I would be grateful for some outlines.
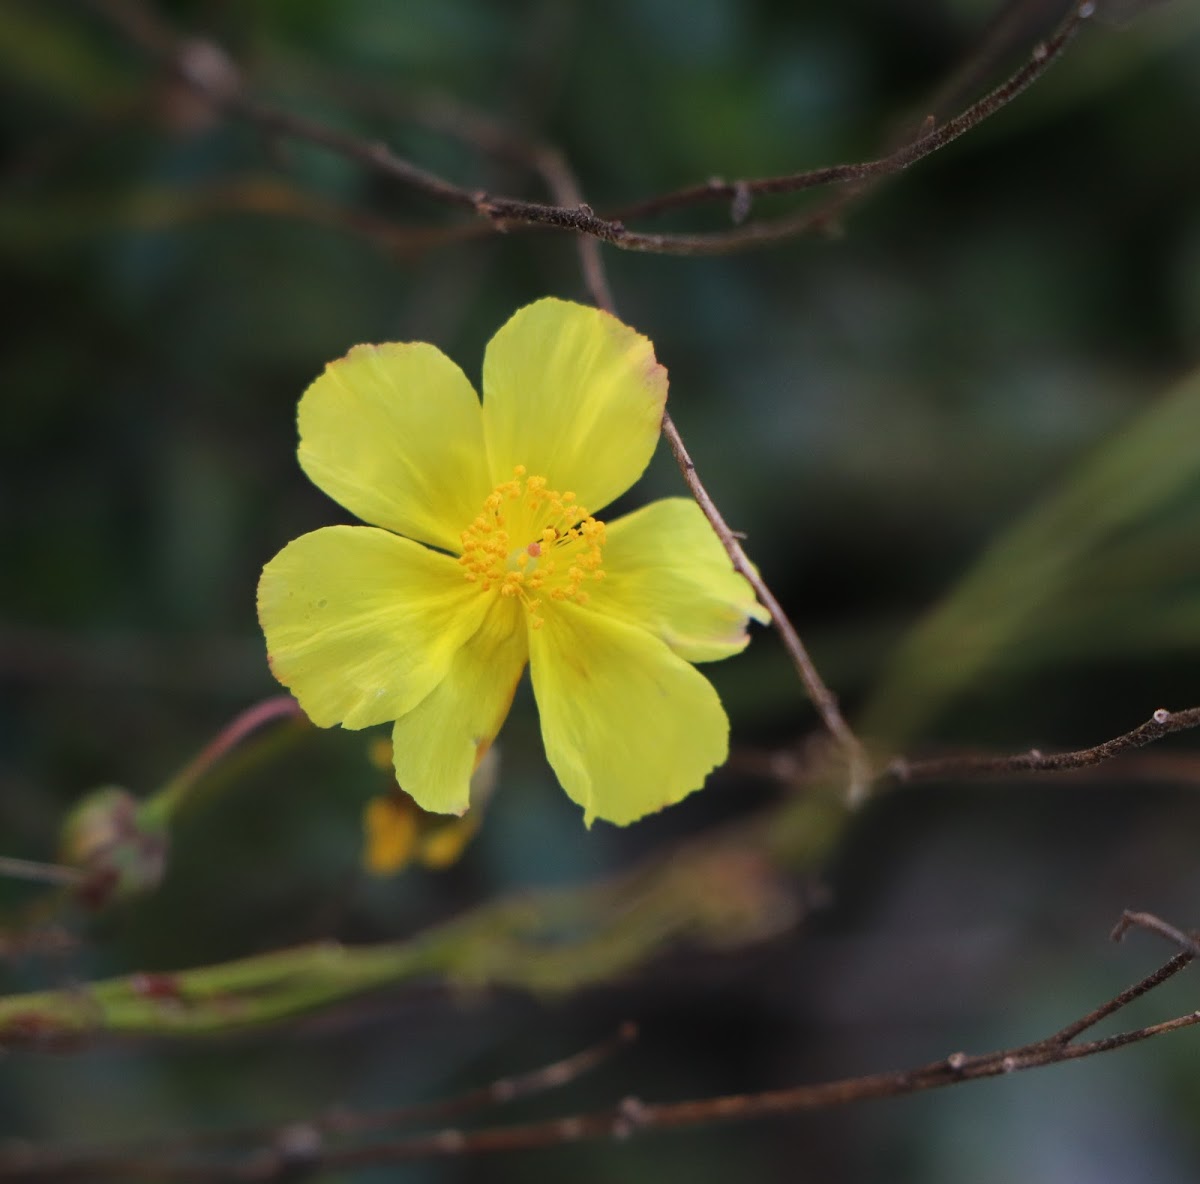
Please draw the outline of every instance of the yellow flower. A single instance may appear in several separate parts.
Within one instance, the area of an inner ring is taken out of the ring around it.
[[[385,792],[369,799],[363,810],[364,841],[362,863],[368,873],[377,877],[390,876],[402,870],[415,860],[432,870],[442,870],[456,863],[478,831],[482,815],[481,807],[494,787],[498,770],[498,748],[489,748],[472,777],[470,791],[473,809],[465,818],[430,814],[420,809],[410,797],[404,796],[394,780]],[[382,739],[370,745],[370,760],[377,768],[391,770],[393,766],[392,744]]]
[[[608,524],[594,517],[645,471],[660,433],[668,379],[648,340],[603,311],[546,298],[520,310],[493,337],[484,356],[482,406],[465,375],[435,347],[422,343],[360,346],[327,367],[299,402],[299,462],[313,483],[371,526],[333,526],[300,537],[265,565],[257,602],[272,670],[317,725],[357,729],[391,721],[397,782],[427,811],[461,814],[468,806],[470,776],[506,718],[522,670],[529,663],[548,759],[565,791],[593,818],[625,824],[687,796],[728,756],[728,721],[714,688],[689,663],[723,659],[745,648],[747,618],[767,619],[693,501],[662,499]]]

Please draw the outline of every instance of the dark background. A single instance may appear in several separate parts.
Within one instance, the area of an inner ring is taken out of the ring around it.
[[[148,794],[244,705],[273,692],[252,607],[258,569],[289,538],[346,516],[306,482],[295,461],[294,402],[321,366],[360,340],[429,339],[477,377],[485,341],[516,307],[546,293],[586,300],[572,241],[557,232],[508,233],[418,251],[349,226],[339,210],[369,215],[372,228],[453,224],[457,216],[327,153],[216,118],[167,82],[87,4],[7,0],[0,7],[0,254],[4,295],[0,471],[0,853],[50,860],[63,814],[89,787],[112,782]],[[620,315],[652,339],[672,378],[671,409],[714,496],[789,609],[831,686],[888,731],[887,670],[903,638],[1007,526],[1043,503],[1102,442],[1111,445],[1195,365],[1200,332],[1200,19],[1194,0],[1177,0],[1119,27],[1095,22],[1038,86],[966,138],[878,190],[831,235],[728,258],[682,259],[604,251]],[[1170,742],[1172,764],[1063,781],[961,782],[894,793],[861,812],[825,873],[830,903],[800,930],[729,955],[667,954],[640,977],[558,1000],[411,989],[270,1034],[189,1045],[133,1043],[0,1059],[0,1136],[76,1143],[295,1117],[332,1105],[388,1105],[450,1093],[570,1052],[633,1017],[643,1039],[593,1079],[519,1113],[568,1112],[631,1094],[661,1100],[776,1087],[1014,1044],[1048,1033],[1152,968],[1163,952],[1144,937],[1110,948],[1104,936],[1123,906],[1154,908],[1185,926],[1196,919],[1199,767],[1185,738]],[[927,96],[979,46],[996,11],[982,0],[797,5],[733,0],[489,3],[478,0],[199,0],[158,8],[176,29],[209,34],[230,50],[261,97],[375,137],[461,184],[544,198],[529,173],[444,130],[464,104],[563,148],[597,210],[708,177],[762,175],[873,156],[928,109]],[[383,786],[360,733],[315,733],[230,781],[180,818],[167,881],[156,895],[82,925],[77,949],[0,966],[5,991],[216,961],[317,937],[395,939],[514,887],[578,882],[778,798],[779,788],[730,772],[685,804],[631,831],[587,830],[546,769],[527,691],[502,736],[500,785],[481,834],[456,868],[370,882],[359,872],[361,806]],[[1186,1033],[1086,1063],[847,1111],[337,1179],[995,1181],[1194,1181],[1198,1162],[1196,1036]],[[1198,703],[1200,428],[1169,459],[1196,451],[1196,475],[1080,567],[901,747],[1074,748],[1126,730],[1159,708]],[[815,723],[778,641],[761,631],[746,655],[707,670],[726,700],[738,748],[790,745]],[[1137,1024],[1196,1006],[1187,975],[1134,1013]],[[1053,20],[1053,5],[1022,4],[1012,66]],[[662,448],[636,497],[681,493],[680,477]],[[680,230],[728,226],[719,205],[651,224]],[[17,911],[34,890],[1,882],[0,909]],[[754,217],[796,204],[761,200]],[[1162,461],[1139,453],[1134,478]]]

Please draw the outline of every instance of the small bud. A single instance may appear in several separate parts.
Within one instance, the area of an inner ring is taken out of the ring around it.
[[[106,785],[91,792],[80,801],[66,818],[60,837],[60,858],[63,863],[79,869],[85,875],[75,891],[81,902],[90,908],[99,910],[116,901],[149,892],[162,880],[167,850],[167,836],[160,827],[146,823],[139,813],[138,802],[126,789]]]

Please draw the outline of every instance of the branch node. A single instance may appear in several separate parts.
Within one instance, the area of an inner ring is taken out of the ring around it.
[[[319,1157],[323,1148],[322,1135],[316,1126],[308,1122],[298,1122],[286,1125],[278,1131],[275,1140],[275,1149],[280,1158],[289,1166],[297,1166],[315,1162]]]
[[[1155,711],[1152,716],[1153,721],[1160,725],[1165,725],[1171,720],[1171,714],[1167,709],[1161,708]]]
[[[613,1122],[611,1131],[612,1137],[618,1140],[624,1140],[646,1125],[650,1118],[650,1114],[645,1104],[636,1096],[629,1096],[618,1102],[617,1115]]]
[[[1186,932],[1151,913],[1125,909],[1110,935],[1111,940],[1120,942],[1130,929],[1139,928],[1156,934],[1176,946],[1181,953],[1191,958],[1200,957],[1200,944],[1194,932]]]
[[[967,1056],[964,1052],[958,1051],[947,1056],[946,1061],[947,1067],[955,1073],[961,1072],[968,1060]]]
[[[456,1153],[461,1151],[466,1147],[467,1141],[464,1132],[458,1129],[448,1128],[437,1133],[434,1138],[439,1150],[450,1153]]]
[[[219,103],[227,102],[241,90],[242,81],[240,72],[229,55],[217,43],[199,37],[186,40],[180,45],[176,58],[176,70],[185,83]]]
[[[517,1094],[517,1088],[515,1082],[511,1079],[502,1079],[495,1082],[491,1087],[492,1099],[498,1103],[504,1103],[514,1098]]]
[[[733,199],[731,203],[731,218],[735,226],[745,222],[751,210],[752,202],[752,193],[748,185],[743,181],[735,184]]]

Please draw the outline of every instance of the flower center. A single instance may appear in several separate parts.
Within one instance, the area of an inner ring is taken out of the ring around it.
[[[487,592],[497,588],[502,596],[519,598],[529,612],[531,626],[538,629],[544,621],[536,612],[546,598],[585,604],[589,594],[581,588],[585,581],[604,579],[601,561],[606,527],[575,502],[575,493],[549,490],[544,476],[527,476],[525,466],[517,465],[512,479],[501,483],[485,500],[481,512],[460,535],[463,549],[459,562],[465,569],[465,578]]]

